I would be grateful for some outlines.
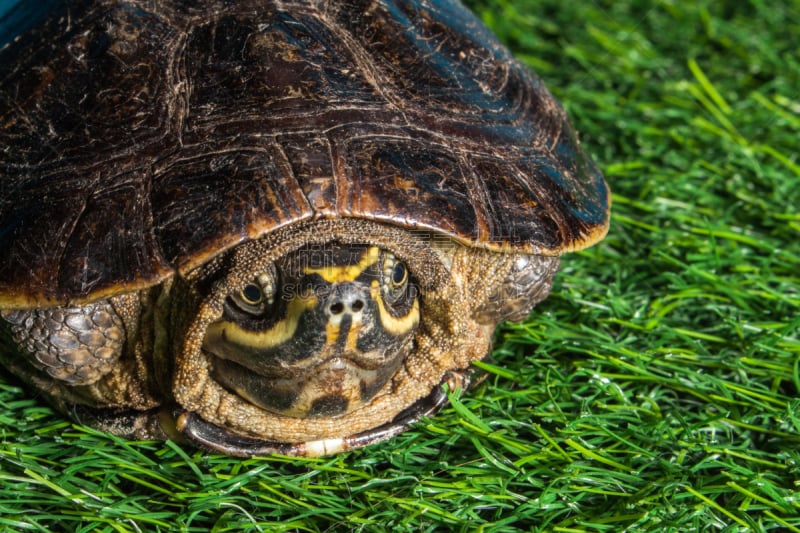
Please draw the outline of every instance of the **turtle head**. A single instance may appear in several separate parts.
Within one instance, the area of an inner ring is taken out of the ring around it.
[[[419,304],[415,285],[405,264],[390,251],[369,245],[329,243],[297,250],[251,274],[245,284],[229,292],[225,298],[222,316],[207,328],[203,344],[204,350],[213,356],[213,376],[223,386],[251,403],[274,413],[296,417],[335,416],[347,413],[365,404],[390,380],[412,348],[414,333],[419,323]]]

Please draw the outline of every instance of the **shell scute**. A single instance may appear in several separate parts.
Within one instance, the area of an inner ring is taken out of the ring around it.
[[[337,21],[351,33],[364,51],[368,51],[370,64],[380,72],[380,78],[390,80],[395,87],[387,90],[387,98],[394,99],[403,107],[409,107],[428,115],[433,111],[452,114],[456,117],[487,118],[514,114],[519,100],[505,90],[515,88],[506,82],[511,73],[508,65],[509,55],[479,22],[457,2],[407,2],[391,0],[384,2],[347,2],[337,13]]]
[[[205,259],[246,239],[255,237],[271,229],[310,217],[313,213],[307,201],[290,178],[291,172],[278,153],[262,149],[251,148],[204,155],[177,162],[162,171],[154,180],[151,194],[154,216],[154,229],[164,255],[170,262],[182,270],[197,266]]]
[[[151,223],[151,207],[144,181],[134,179],[123,182],[112,188],[101,189],[86,198],[70,232],[59,262],[57,287],[71,298],[79,298],[100,292],[114,293],[125,287],[137,286],[140,275],[152,279],[160,279],[172,273],[172,268],[153,250],[158,250]]]
[[[198,130],[200,140],[220,123],[228,123],[232,128],[257,133],[259,129],[275,132],[300,126],[307,130],[314,126],[315,117],[323,118],[340,108],[360,112],[365,108],[382,106],[382,101],[375,88],[365,80],[348,51],[320,20],[306,15],[267,11],[256,20],[243,15],[225,17],[191,30],[185,53],[186,79],[191,85],[187,130]],[[248,119],[262,121],[260,125],[248,126]]]
[[[455,236],[467,235],[474,240],[477,222],[466,177],[457,155],[447,151],[444,146],[437,146],[410,139],[363,139],[351,142],[348,147],[348,158],[351,163],[349,200],[346,209],[350,216],[359,216],[400,223],[405,226],[433,228]],[[420,206],[426,206],[425,212],[421,212]]]

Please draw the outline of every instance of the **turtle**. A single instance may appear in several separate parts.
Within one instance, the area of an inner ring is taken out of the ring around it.
[[[564,109],[535,73],[521,63],[459,0],[53,0],[39,16],[7,14],[5,24],[19,34],[5,38],[0,55],[0,355],[3,365],[74,421],[133,439],[173,439],[208,450],[243,456],[282,454],[316,456],[350,450],[392,437],[447,404],[449,393],[466,390],[480,379],[474,363],[489,357],[497,324],[524,319],[549,292],[562,254],[591,246],[606,236],[611,194],[598,167],[580,143]]]

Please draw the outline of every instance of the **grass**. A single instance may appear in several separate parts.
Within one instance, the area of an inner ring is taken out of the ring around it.
[[[614,192],[612,228],[603,244],[565,258],[552,295],[522,324],[508,324],[499,331],[488,381],[434,418],[390,442],[338,456],[305,460],[277,457],[241,460],[182,449],[169,443],[128,442],[69,423],[4,375],[0,391],[0,528],[22,531],[330,531],[440,531],[455,530],[584,532],[625,531],[800,531],[800,160],[798,154],[800,131],[800,5],[797,1],[593,2],[474,0],[470,4],[513,50],[537,70],[567,107],[588,149],[599,161]]]

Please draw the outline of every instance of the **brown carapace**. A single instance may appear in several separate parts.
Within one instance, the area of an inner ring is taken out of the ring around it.
[[[0,355],[4,365],[77,420],[121,435],[139,438],[175,438],[236,455],[279,453],[313,455],[337,452],[388,438],[445,403],[444,387],[465,389],[474,379],[471,362],[486,357],[498,322],[523,319],[548,293],[562,253],[588,247],[603,238],[608,226],[609,192],[595,164],[582,149],[561,106],[533,73],[520,64],[468,10],[455,0],[301,1],[52,1],[49,13],[17,36],[6,36],[0,59]]]

